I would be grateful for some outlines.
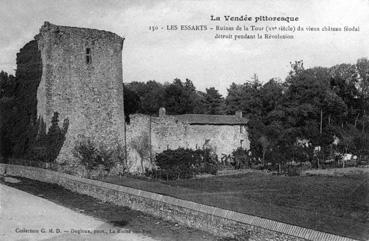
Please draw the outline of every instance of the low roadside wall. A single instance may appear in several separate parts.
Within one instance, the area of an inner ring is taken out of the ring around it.
[[[111,202],[117,205],[126,206],[132,209],[137,210],[168,220],[180,223],[188,226],[206,231],[222,236],[236,236],[241,237],[245,240],[249,240],[262,241],[267,240],[290,241],[315,240],[324,241],[353,241],[353,239],[321,232],[249,215],[200,204],[193,202],[127,187],[78,177],[66,174],[39,168],[16,165],[0,164],[0,174],[4,174],[23,177],[44,182],[54,183],[62,186],[69,190],[88,195],[103,201]]]

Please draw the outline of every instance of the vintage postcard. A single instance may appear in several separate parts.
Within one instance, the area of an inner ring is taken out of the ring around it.
[[[54,240],[127,240],[246,241],[281,240],[286,241],[369,240],[369,0],[312,0],[306,1],[282,0],[140,0],[136,1],[122,0],[0,0],[0,215],[0,240],[9,241]]]

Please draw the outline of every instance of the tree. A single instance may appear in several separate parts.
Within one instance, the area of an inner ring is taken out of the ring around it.
[[[33,132],[33,126],[37,119],[37,89],[41,80],[42,72],[42,67],[41,54],[38,48],[36,40],[32,40],[23,47],[17,55],[17,66],[15,80],[15,85],[14,104],[11,119],[11,123],[8,128],[11,134],[10,139],[13,145],[12,150],[12,155],[19,157],[23,157],[29,150],[33,142],[32,138]]]
[[[46,133],[46,125],[42,118],[38,119],[35,125],[31,126],[30,133],[30,137],[31,143],[29,143],[30,147],[27,150],[24,157],[28,159],[36,161],[51,162],[55,161],[64,143],[66,134],[68,130],[69,124],[69,120],[65,119],[63,122],[62,127],[59,126],[59,113],[55,111],[51,120],[51,125]]]
[[[228,90],[227,88],[228,94],[225,100],[226,106],[226,110],[227,114],[234,114],[235,112],[240,110],[241,102],[242,102],[243,90],[242,85],[237,85],[239,84],[232,83]]]
[[[130,105],[129,113],[135,109],[137,104],[140,106],[135,112],[146,114],[157,114],[160,107],[162,107],[165,105],[164,98],[164,89],[165,87],[161,84],[153,80],[145,82],[147,83],[141,82],[133,82],[125,85],[127,89],[128,89],[135,93],[139,98],[139,104],[135,98],[137,98],[133,94],[128,91],[129,96],[135,100],[127,105]],[[128,97],[128,95],[125,96]]]
[[[46,146],[48,154],[49,161],[54,161],[57,157],[64,143],[65,139],[65,135],[67,131],[69,125],[69,121],[65,120],[63,124],[63,128],[59,128],[59,114],[58,112],[54,112],[51,122],[51,126],[49,128],[47,135],[47,141]]]
[[[2,99],[4,97],[13,97],[15,94],[15,89],[16,85],[15,78],[13,75],[9,75],[9,74],[3,71],[1,71],[0,74],[0,99]]]
[[[340,140],[338,144],[339,147],[343,153],[355,153],[355,145],[354,141],[355,137],[359,135],[359,131],[355,126],[351,125],[350,124],[347,128],[343,129],[340,130],[340,132],[339,136]]]
[[[265,165],[265,156],[271,144],[269,139],[268,139],[266,135],[263,135],[259,137],[258,141],[262,148],[262,164]]]
[[[197,104],[199,104],[199,99],[192,81],[186,79],[185,84],[179,79],[175,79],[173,82],[165,87],[164,100],[165,98],[165,106],[169,114],[181,114],[194,113],[194,110]]]
[[[360,95],[361,117],[361,126],[362,132],[363,134],[366,126],[366,122],[368,122],[369,118],[369,66],[369,60],[366,58],[362,58],[358,60],[356,65],[359,76]]]
[[[207,109],[206,102],[205,97],[206,99],[206,93],[205,93],[201,91],[196,91],[196,94],[194,96],[196,105],[195,106],[193,112],[195,114],[203,114],[207,113]]]
[[[143,112],[141,113],[150,114],[157,114],[160,107],[163,107],[165,104],[164,93],[165,95],[165,87],[161,84],[155,81],[148,81],[146,84],[146,94],[143,95],[141,99],[141,105]]]
[[[124,106],[125,120],[128,124],[130,122],[129,115],[137,112],[140,110],[141,104],[139,96],[133,91],[128,88],[129,87],[124,86]]]
[[[262,105],[262,115],[265,116],[270,112],[276,110],[281,106],[286,88],[283,84],[283,83],[279,82],[275,79],[271,79],[260,88],[260,94]]]
[[[359,91],[357,87],[359,83],[357,70],[355,65],[349,64],[339,64],[341,65],[336,65],[328,69],[330,73],[331,78],[330,83],[330,87],[333,92],[340,97],[347,107],[346,117],[342,119],[341,125],[346,124],[344,125],[351,124],[357,127],[358,120],[360,116],[361,111],[360,110],[361,107],[359,98]]]
[[[13,108],[15,104],[15,77],[1,70],[0,75],[0,156],[7,158],[11,155],[13,145],[11,141],[11,131],[10,127],[12,126],[12,121],[11,117],[12,117],[14,113]]]
[[[252,82],[247,82],[243,84],[238,84],[232,83],[228,90],[228,94],[225,101],[226,105],[226,110],[227,114],[232,114],[240,110],[250,115],[261,116],[262,102],[260,92],[261,85],[257,79]]]
[[[344,102],[330,87],[330,79],[329,70],[326,68],[314,68],[305,70],[301,70],[296,74],[290,76],[288,80],[289,82],[288,90],[286,94],[286,102],[283,104],[287,107],[288,115],[292,116],[294,121],[291,125],[302,130],[302,137],[313,140],[318,138],[312,135],[304,126],[308,123],[313,121],[319,123],[319,133],[320,137],[331,134],[331,128],[328,128],[333,122],[340,123],[343,118],[346,114],[347,107]]]
[[[209,87],[211,88],[207,88],[204,97],[205,113],[208,114],[219,114],[223,113],[224,105],[224,98],[219,94],[218,90],[213,87]]]

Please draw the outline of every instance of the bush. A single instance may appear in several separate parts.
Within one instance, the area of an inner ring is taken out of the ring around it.
[[[215,175],[218,169],[218,164],[216,155],[212,154],[210,150],[207,149],[203,150],[195,150],[179,148],[175,150],[167,150],[163,152],[156,155],[156,164],[159,169],[154,169],[150,171],[146,171],[146,175],[156,178],[160,178],[170,180],[182,178],[191,178],[198,174],[203,173],[209,173]]]
[[[208,173],[216,176],[219,166],[218,160],[216,155],[212,153],[209,149],[204,149],[206,150],[197,150],[197,152],[200,152],[200,156],[202,156],[202,159],[200,160],[199,167],[199,173]]]
[[[34,140],[25,157],[32,161],[38,161],[50,163],[55,161],[64,143],[66,134],[68,129],[69,123],[68,119],[64,120],[62,128],[59,127],[59,113],[55,111],[51,121],[51,125],[46,134],[46,126],[42,119],[39,119],[32,129],[33,135]]]
[[[300,176],[301,174],[301,167],[300,167],[296,165],[288,165],[287,168],[287,175],[290,176]]]
[[[125,168],[125,160],[124,149],[119,145],[115,148],[109,148],[102,144],[97,145],[88,139],[77,144],[72,151],[74,156],[79,159],[81,164],[85,167],[88,173],[87,173],[90,178],[94,178],[98,177],[105,176],[115,167],[119,165],[123,166],[124,172]]]
[[[32,161],[45,162],[52,162],[52,161],[49,155],[49,152],[46,147],[40,146],[36,146],[32,147],[26,157],[30,160]]]
[[[247,150],[242,148],[243,147],[238,147],[237,149],[232,152],[233,160],[232,167],[233,165],[235,169],[246,168],[250,168],[251,166],[250,158]]]

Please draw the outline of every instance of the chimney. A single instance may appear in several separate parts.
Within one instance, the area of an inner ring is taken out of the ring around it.
[[[164,107],[160,107],[159,112],[159,117],[164,117],[166,114],[166,109]]]
[[[235,117],[242,118],[242,111],[236,111],[235,113]]]

